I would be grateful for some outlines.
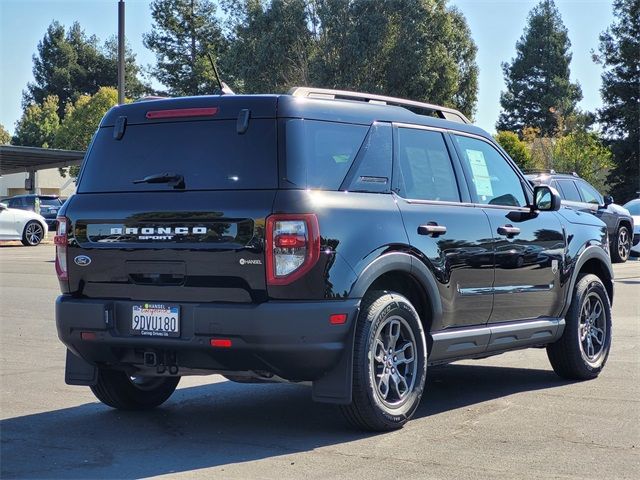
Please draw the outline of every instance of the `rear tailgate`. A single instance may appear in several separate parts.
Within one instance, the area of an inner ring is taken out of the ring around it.
[[[72,197],[65,212],[71,223],[68,252],[69,286],[71,291],[91,298],[116,298],[147,301],[240,302],[262,301],[266,298],[264,244],[264,218],[270,213],[275,191],[255,191],[182,192],[177,196],[172,192],[148,192],[141,196],[133,193],[107,194],[80,194]]]
[[[125,105],[112,109],[104,118],[94,138],[80,175],[77,191],[61,213],[69,219],[68,260],[68,291],[88,297],[174,302],[257,302],[266,300],[264,245],[265,218],[270,214],[278,183],[276,97],[214,96],[164,100]],[[165,177],[180,180],[167,182]]]

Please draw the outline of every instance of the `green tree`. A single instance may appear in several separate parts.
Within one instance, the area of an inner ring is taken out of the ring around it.
[[[263,0],[245,0],[236,5],[237,11],[243,12],[241,19],[235,26],[233,40],[224,61],[225,69],[235,79],[234,88],[239,91],[256,93],[266,93],[283,92],[296,85],[306,85],[310,84],[309,71],[309,59],[313,51],[313,37],[307,26],[307,5],[304,0],[273,0],[267,3]]]
[[[53,145],[57,148],[76,150],[86,150],[102,118],[109,109],[117,104],[118,99],[117,90],[112,87],[102,87],[92,96],[85,95],[78,98],[75,104],[67,104],[65,117],[55,136]],[[80,167],[74,166],[69,168],[68,174],[76,178]],[[63,178],[67,173],[65,169],[59,169]]]
[[[13,145],[17,145],[41,147],[47,148],[52,146],[57,131],[60,125],[60,120],[58,115],[59,105],[58,97],[54,95],[50,95],[45,98],[42,104],[33,103],[27,106],[23,113],[22,117],[16,122],[15,134],[12,140]]]
[[[58,116],[63,119],[65,106],[69,102],[74,102],[82,95],[93,95],[102,86],[117,86],[117,57],[114,39],[108,40],[102,48],[96,36],[88,37],[76,21],[67,32],[64,26],[55,21],[50,24],[44,37],[38,44],[38,52],[33,57],[33,70],[34,82],[28,84],[23,96],[23,104],[25,108],[32,103],[41,104],[48,95],[56,95],[59,100]],[[140,70],[130,49],[126,49],[125,66],[126,75],[125,90],[128,96],[138,96],[149,91],[149,87],[141,82],[138,77]]]
[[[528,147],[526,143],[520,139],[516,133],[507,131],[500,131],[494,137],[495,139],[523,171],[529,170],[536,167]]]
[[[198,95],[214,93],[218,88],[208,55],[215,60],[226,50],[226,42],[215,14],[217,9],[211,0],[154,0],[151,4],[151,12],[154,24],[150,33],[144,35],[144,45],[155,52],[157,64],[153,71],[156,78],[168,88],[170,94],[179,96],[186,95]]]
[[[459,109],[468,116],[472,115],[477,98],[477,82],[478,70],[475,62],[476,48],[464,17],[457,9],[447,6],[445,0],[382,0],[375,2],[364,0],[316,0],[317,22],[310,21],[310,25],[318,25],[316,54],[312,64],[312,80],[320,86],[350,89],[386,94],[446,105]]]
[[[5,145],[10,144],[11,140],[11,136],[9,133],[1,123],[0,125],[0,145]]]
[[[558,128],[558,115],[569,116],[574,112],[577,102],[581,100],[582,94],[580,86],[570,82],[571,45],[568,34],[553,0],[543,0],[530,12],[527,25],[522,36],[516,44],[516,56],[511,62],[502,64],[507,91],[502,91],[500,101],[503,110],[495,127],[499,130],[517,131],[520,135],[525,127],[539,128],[543,136],[553,136]]]
[[[551,167],[560,172],[576,172],[579,176],[595,186],[600,191],[604,190],[604,183],[607,171],[612,166],[611,157],[611,151],[606,147],[597,133],[584,130],[577,130],[559,138],[554,143],[552,149],[552,163]]]
[[[603,107],[599,112],[599,119],[613,154],[614,166],[607,180],[611,187],[611,192],[618,200],[623,202],[637,196],[636,192],[640,191],[640,14],[640,0],[615,0],[613,5],[615,21],[607,30],[600,35],[600,55],[595,58],[603,67],[601,95],[603,100]]]

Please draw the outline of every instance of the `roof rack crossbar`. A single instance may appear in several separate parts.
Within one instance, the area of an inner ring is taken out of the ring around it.
[[[294,87],[287,92],[292,96],[299,97],[318,98],[344,100],[351,100],[362,101],[374,104],[380,104],[397,106],[429,111],[434,113],[440,118],[461,123],[471,123],[467,117],[459,111],[451,108],[437,105],[393,97],[364,93],[341,90],[327,89],[308,87]]]

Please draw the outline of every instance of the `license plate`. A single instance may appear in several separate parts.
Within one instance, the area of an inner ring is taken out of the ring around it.
[[[145,304],[132,306],[132,316],[131,333],[137,335],[167,337],[180,337],[179,307],[160,304],[154,304],[149,303]]]

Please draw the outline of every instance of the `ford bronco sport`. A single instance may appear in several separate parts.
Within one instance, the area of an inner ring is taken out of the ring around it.
[[[300,87],[284,95],[225,95],[143,101],[115,107],[105,115],[86,155],[75,194],[62,206],[56,238],[56,268],[62,291],[55,304],[58,335],[67,347],[66,383],[89,386],[100,401],[118,409],[145,409],[159,406],[171,396],[181,376],[219,373],[232,380],[310,382],[314,400],[339,404],[347,419],[361,429],[384,430],[399,428],[413,416],[423,393],[428,366],[532,347],[546,348],[553,369],[564,378],[592,379],[602,370],[610,350],[613,286],[606,227],[598,218],[560,207],[560,197],[551,186],[532,187],[505,152],[486,134],[453,109],[394,98]]]

